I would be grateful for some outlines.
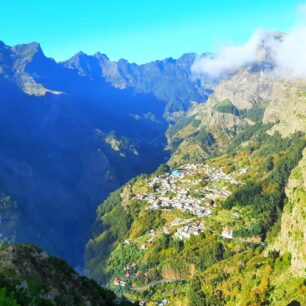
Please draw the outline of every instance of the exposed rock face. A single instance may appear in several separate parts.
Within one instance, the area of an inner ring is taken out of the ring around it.
[[[195,116],[196,119],[201,120],[200,128],[206,128],[211,130],[216,129],[223,130],[229,128],[233,128],[234,126],[242,124],[244,121],[239,116],[230,113],[220,112],[215,108],[219,103],[225,101],[220,99],[216,94],[210,98],[208,102],[195,107],[195,109],[190,110],[190,116]]]
[[[31,43],[29,44],[18,45],[11,48],[3,44],[0,48],[0,75],[2,75],[7,79],[12,80],[26,93],[30,95],[42,96],[47,93],[51,93],[56,95],[61,93],[60,91],[52,90],[43,85],[31,72],[31,67],[38,65],[47,65],[48,67],[56,65],[54,60],[46,58],[39,44],[37,43]]]
[[[298,131],[305,132],[306,130],[306,82],[297,80],[295,81],[281,81],[273,83],[273,88],[271,97],[271,101],[268,105],[265,111],[263,121],[265,123],[280,121],[273,128],[270,132],[279,131],[282,136],[285,137]]]
[[[251,66],[250,68],[241,70],[235,75],[231,79],[222,81],[215,89],[215,94],[217,98],[221,101],[228,99],[239,109],[249,109],[257,105],[263,104],[265,102],[270,100],[272,92],[274,76],[271,70],[261,70],[253,72]]]
[[[274,249],[280,251],[281,255],[288,252],[291,253],[291,269],[293,273],[302,276],[306,275],[305,266],[306,268],[306,148],[303,152],[303,157],[298,166],[292,171],[286,190],[286,194],[289,201],[285,206],[281,221],[281,230],[279,235],[270,249]]]
[[[298,131],[306,132],[306,85],[305,81],[295,79],[289,80],[281,80],[273,68],[273,64],[269,56],[265,56],[263,60],[248,66],[228,76],[215,86],[213,95],[211,95],[206,103],[196,105],[188,111],[186,116],[192,121],[197,121],[196,124],[186,124],[173,135],[169,139],[170,143],[179,143],[179,147],[177,153],[188,150],[188,138],[204,130],[209,130],[215,137],[217,144],[221,144],[228,140],[228,131],[235,131],[235,129],[245,125],[254,125],[253,120],[244,115],[248,111],[259,109],[263,110],[263,124],[269,124],[277,123],[269,132],[270,134],[278,131],[284,138]],[[232,104],[237,110],[233,112],[220,110],[218,106],[225,102]],[[200,152],[197,149],[197,154],[205,156],[205,149]],[[176,159],[175,153],[171,160]]]
[[[199,161],[207,156],[210,149],[207,145],[201,146],[190,141],[193,136],[206,131],[212,134],[215,140],[215,146],[221,148],[227,145],[229,140],[230,132],[234,132],[240,126],[255,124],[253,121],[239,114],[239,111],[246,111],[253,108],[261,108],[267,104],[272,94],[273,85],[271,71],[266,71],[254,72],[247,68],[240,71],[227,80],[223,80],[219,84],[215,86],[214,94],[210,96],[207,102],[197,105],[190,109],[186,115],[190,119],[188,124],[186,124],[170,137],[168,136],[168,140],[171,146],[176,143],[180,143],[171,158],[171,162],[179,162],[184,154],[188,151],[188,155],[199,156]],[[223,111],[220,107],[225,103],[230,104],[236,111]]]

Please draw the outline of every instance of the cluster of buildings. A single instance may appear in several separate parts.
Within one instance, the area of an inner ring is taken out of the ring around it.
[[[195,216],[191,218],[177,218],[169,225],[163,227],[164,234],[172,234],[175,239],[182,240],[189,239],[193,236],[197,236],[204,232],[204,220],[198,217],[206,217],[212,215],[217,205],[218,201],[226,199],[231,193],[227,188],[228,186],[241,183],[235,177],[244,174],[249,170],[246,168],[237,171],[234,178],[233,174],[225,174],[221,169],[201,164],[190,163],[164,174],[155,177],[149,182],[150,192],[146,194],[136,194],[137,198],[148,203],[148,209],[155,210],[170,210],[177,209]],[[152,277],[149,271],[145,272],[140,270],[135,261],[133,261],[124,268],[120,277],[116,276],[113,282],[115,286],[125,287],[129,288],[133,280],[139,280],[145,278],[152,282]],[[153,229],[148,233],[146,240],[142,239],[138,246],[141,250],[145,250],[151,247],[157,234]],[[214,234],[227,239],[233,239],[233,229],[226,225],[222,230],[214,231],[211,230]],[[164,306],[168,304],[168,299],[158,301],[157,305]],[[231,216],[234,219],[239,218],[239,212],[233,212]],[[128,245],[134,242],[125,239],[124,244]],[[146,305],[146,302],[142,301],[139,305]]]
[[[158,200],[154,202],[150,208],[150,209],[154,210],[163,209],[178,209],[182,211],[183,212],[189,213],[195,215],[199,217],[208,216],[212,214],[211,210],[203,207],[202,205],[202,201],[197,199],[194,199],[190,196],[191,197],[179,195],[174,198],[170,199],[166,197],[159,198]]]
[[[177,229],[176,234],[175,232],[174,237],[180,240],[188,239],[192,236],[198,236],[202,231],[203,233],[203,224],[200,222],[193,222],[193,223],[186,225]]]
[[[121,278],[118,276],[115,277],[113,283],[116,286],[126,287],[130,280],[134,279],[138,279],[144,277],[148,279],[150,281],[152,278],[151,273],[148,271],[144,272],[138,269],[137,263],[134,261],[133,260],[130,264],[125,267],[123,273],[124,273],[124,277]]]
[[[198,217],[209,216],[212,214],[211,208],[216,206],[216,200],[221,199],[225,199],[231,194],[225,187],[221,187],[218,185],[218,181],[224,181],[230,184],[240,184],[232,175],[223,173],[220,169],[206,165],[191,163],[193,164],[186,164],[170,172],[153,178],[149,185],[155,192],[143,195],[137,195],[138,199],[143,200],[150,204],[149,209],[156,210],[167,210],[178,209],[184,212],[192,214]],[[194,193],[195,193],[201,196],[194,197]]]

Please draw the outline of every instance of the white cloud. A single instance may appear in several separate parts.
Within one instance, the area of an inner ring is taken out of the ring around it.
[[[302,26],[294,29],[287,34],[283,41],[280,45],[276,53],[276,61],[277,67],[276,71],[284,77],[291,77],[306,78],[306,26]]]
[[[214,58],[213,56],[207,57],[201,57],[196,60],[192,67],[192,71],[195,73],[204,73],[210,75],[214,77],[218,77],[223,73],[238,69],[242,66],[246,64],[251,63],[254,59],[256,55],[256,51],[264,34],[263,30],[257,30],[252,36],[246,44],[242,45],[230,45],[223,48],[220,51]]]
[[[192,72],[198,75],[209,75],[216,78],[220,77],[224,73],[235,71],[248,64],[260,59],[260,47],[264,45],[266,50],[269,50],[275,65],[275,72],[282,77],[291,77],[306,78],[306,4],[301,4],[298,8],[299,15],[294,26],[281,40],[277,39],[269,31],[259,30],[254,33],[246,44],[242,45],[232,45],[224,47],[218,52],[216,56],[198,58],[194,63],[192,67]]]

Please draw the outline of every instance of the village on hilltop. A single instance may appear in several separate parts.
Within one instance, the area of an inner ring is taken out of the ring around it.
[[[197,236],[204,232],[205,228],[217,235],[227,239],[233,239],[233,228],[226,226],[218,231],[211,230],[206,223],[205,219],[214,216],[220,202],[224,200],[231,195],[231,186],[242,184],[238,179],[240,175],[245,174],[249,169],[243,168],[233,173],[229,174],[224,173],[221,168],[213,167],[206,164],[201,164],[189,163],[181,166],[166,173],[161,174],[149,179],[146,183],[147,189],[134,195],[137,199],[147,203],[146,210],[160,210],[166,212],[177,210],[184,214],[178,214],[169,224],[163,226],[161,230],[156,230],[152,229],[144,235],[137,239],[131,240],[127,239],[123,242],[126,247],[135,246],[142,252],[152,247],[156,238],[161,233],[168,235],[173,235],[173,239],[182,240],[190,239],[193,236]],[[150,283],[154,283],[154,279],[149,271],[144,267],[139,267],[137,261],[132,261],[124,267],[119,276],[116,276],[113,281],[113,285],[119,287],[123,287],[134,290],[131,284],[135,281],[145,280]],[[238,212],[233,212],[230,218],[235,219],[239,217]],[[166,305],[168,301],[162,300],[158,305]]]
[[[177,230],[174,237],[180,240],[188,239],[192,236],[198,236],[204,229],[204,224],[195,219],[211,216],[218,206],[218,201],[224,200],[231,195],[228,187],[242,183],[236,179],[241,175],[247,173],[248,168],[243,168],[239,170],[235,174],[225,174],[221,168],[214,167],[204,164],[189,163],[181,166],[166,173],[160,174],[149,181],[148,186],[152,192],[144,194],[136,194],[137,199],[144,201],[149,204],[147,209],[155,210],[170,211],[176,209],[184,213],[190,214],[194,217],[186,222],[182,221],[181,224],[176,224]],[[231,239],[233,232],[231,228],[225,227],[220,235],[224,238]],[[170,230],[175,224],[171,224],[170,228],[164,228],[163,230],[165,234],[170,234]],[[141,248],[145,249],[145,245]]]
[[[137,195],[137,199],[145,201],[150,205],[147,209],[158,210],[168,210],[177,209],[183,212],[192,214],[198,217],[211,216],[213,207],[217,207],[216,200],[226,199],[231,193],[225,186],[229,185],[237,184],[241,183],[230,174],[226,174],[220,169],[206,165],[193,163],[191,164],[186,164],[170,172],[154,177],[148,186],[152,188],[154,192],[147,194],[141,194]]]

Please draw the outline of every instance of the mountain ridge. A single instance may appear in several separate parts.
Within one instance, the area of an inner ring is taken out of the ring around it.
[[[109,193],[134,175],[153,170],[168,155],[163,150],[165,141],[164,134],[167,124],[163,116],[163,103],[150,94],[135,93],[130,90],[120,90],[113,87],[104,80],[98,81],[85,78],[44,56],[37,43],[27,45],[21,45],[15,48],[4,46],[0,49],[0,82],[1,90],[0,97],[2,102],[0,106],[1,129],[0,162],[0,192],[11,197],[17,204],[20,215],[16,239],[39,244],[53,254],[60,255],[75,265],[81,264],[82,250],[97,203]],[[114,148],[108,140],[112,138],[119,143],[119,150]],[[71,247],[67,248],[67,241],[71,243]],[[84,223],[80,221],[82,215]]]
[[[65,92],[62,87],[57,85],[52,89],[50,85],[43,86],[44,80],[35,70],[35,65],[30,61],[44,61],[50,72],[57,70],[61,67],[77,71],[81,76],[100,81],[105,80],[113,86],[122,89],[129,88],[133,89],[137,92],[152,93],[159,99],[167,103],[172,100],[172,105],[166,107],[166,113],[186,110],[190,104],[190,101],[186,104],[186,100],[191,100],[201,102],[205,101],[209,93],[199,87],[199,83],[191,77],[190,68],[197,54],[193,53],[186,53],[177,59],[167,58],[139,65],[134,63],[130,63],[124,59],[116,61],[111,61],[106,55],[99,52],[92,55],[88,55],[81,51],[77,53],[69,59],[65,61],[57,62],[53,59],[45,56],[39,43],[34,42],[27,44],[22,44],[11,47],[7,46],[3,43],[2,48],[12,53],[9,56],[13,62],[14,73],[18,84],[27,94],[43,95],[48,92],[52,94],[60,94]],[[170,94],[166,94],[164,88],[161,92],[159,88],[166,85],[167,90],[171,89],[170,82],[181,80],[180,83],[185,89],[176,88],[184,95],[181,99],[174,89]],[[213,81],[208,80],[208,90],[213,85]],[[142,83],[146,78],[150,78],[149,84]],[[171,76],[172,80],[163,77],[164,74]],[[14,60],[14,57],[22,57],[21,61]],[[157,82],[157,85],[150,86],[151,81]],[[155,79],[152,79],[152,73],[156,73]]]

